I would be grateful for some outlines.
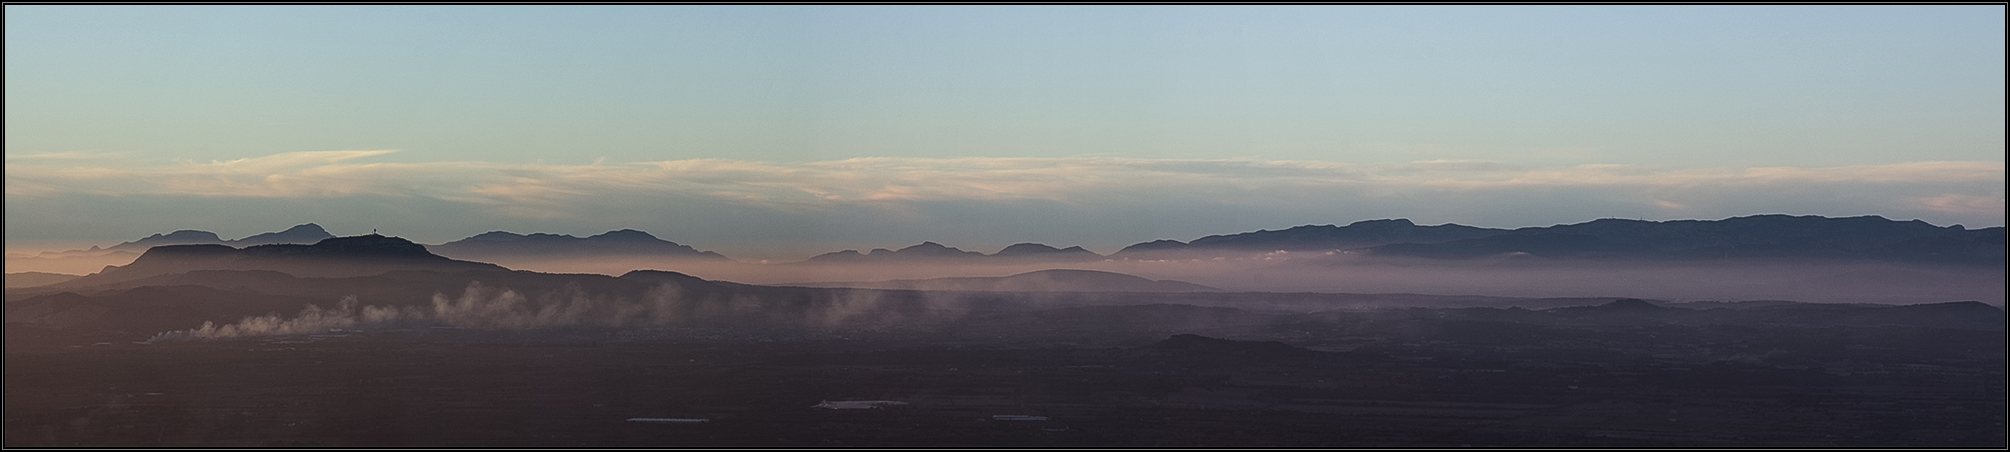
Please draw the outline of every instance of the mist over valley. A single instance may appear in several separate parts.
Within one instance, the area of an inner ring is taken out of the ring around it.
[[[1270,448],[2005,448],[2007,422],[2004,5],[700,5],[6,5],[4,389],[0,444],[8,448]]]
[[[396,403],[548,404],[563,400],[626,408],[624,416],[699,416],[720,422],[699,444],[742,444],[779,423],[850,426],[848,435],[781,437],[782,445],[813,438],[881,444],[959,437],[997,428],[964,420],[972,414],[1017,413],[1048,425],[1014,444],[1169,444],[1150,427],[1114,420],[1147,406],[1220,441],[1216,428],[1271,430],[1284,424],[1221,418],[1240,411],[1376,425],[1324,435],[1278,434],[1277,440],[1412,444],[1426,431],[1463,443],[1623,444],[1614,437],[1574,433],[1600,412],[1714,412],[1710,436],[1648,423],[1625,429],[1675,444],[1978,444],[2001,439],[1988,418],[1831,416],[1812,424],[1759,426],[1765,412],[1842,403],[1922,403],[1927,394],[1856,393],[1842,388],[1893,381],[1957,391],[2002,375],[2002,268],[1965,261],[1921,263],[1917,253],[1784,257],[1775,245],[1761,258],[1546,258],[1541,248],[1483,257],[1440,258],[1384,255],[1404,237],[1340,242],[1362,247],[1320,251],[1331,244],[1292,227],[1281,240],[1201,250],[1155,250],[1154,258],[1102,257],[1040,246],[1032,253],[975,254],[936,244],[782,264],[742,263],[630,230],[589,237],[492,233],[433,247],[381,235],[322,238],[311,244],[163,244],[127,264],[82,276],[11,272],[5,310],[11,442],[205,444],[221,431],[199,428],[142,438],[92,425],[43,425],[63,397],[131,397],[132,391],[173,395],[179,402],[84,415],[102,422],[148,422],[183,404],[245,403],[296,421],[284,426],[213,420],[264,431],[265,444],[357,445],[445,441],[481,429],[473,424],[364,415],[370,402],[336,400],[340,393],[293,390],[337,414],[305,417],[271,397],[228,390],[230,379],[199,383],[184,369],[58,381],[52,371],[105,357],[138,364],[178,355],[184,363],[312,385],[315,378],[363,378],[404,394],[456,373],[447,363],[498,372],[501,391],[542,381],[597,381],[528,398],[456,392]],[[598,394],[654,394],[657,378],[606,380],[557,368],[618,372],[605,366],[643,366],[734,399],[692,400],[669,412]],[[596,444],[652,444],[655,434],[605,423],[572,424],[577,408],[551,408],[476,416],[552,416],[547,439],[510,439],[511,444],[558,444],[593,437]],[[835,398],[900,400],[901,405],[854,419],[813,416],[788,403]],[[435,254],[454,248],[528,266],[669,267],[605,273],[525,270]],[[1672,401],[1694,384],[1653,379],[1674,372],[1758,402]],[[2000,386],[1981,385],[1954,406],[1985,413],[2001,407]],[[899,275],[910,279],[751,284],[697,275],[741,275],[752,281]],[[1692,239],[1729,248],[1774,237],[1807,237],[1805,230]],[[932,424],[938,435],[877,436],[883,422]],[[554,350],[506,369],[484,350]],[[284,356],[292,370],[248,367],[238,356]],[[1613,297],[1656,292],[1719,295],[1709,300]],[[1849,241],[1858,249],[1885,250],[1912,237]],[[394,426],[397,437],[357,437],[340,431]],[[1576,414],[1547,421],[1498,422],[1555,410]],[[775,388],[806,385],[838,389],[815,394]],[[979,397],[998,388],[1019,388],[1006,400]],[[35,396],[12,391],[30,386],[59,391]],[[1957,260],[1987,251],[1952,247]],[[1282,392],[1313,399],[1277,404]],[[369,358],[348,350],[382,350]]]

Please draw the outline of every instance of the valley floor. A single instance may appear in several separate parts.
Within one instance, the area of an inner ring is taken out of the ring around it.
[[[469,332],[432,331],[71,347],[10,352],[5,356],[5,446],[1478,446],[2005,446],[2004,368],[1999,347],[1974,359],[1922,364],[1874,353],[1828,365],[1744,358],[1706,351],[1690,354],[1593,346],[1529,349],[1476,343],[1383,341],[1319,351],[1249,347],[1175,349],[1151,346],[1167,334],[1052,341],[860,334],[732,337],[673,331]],[[890,400],[908,404],[857,410],[814,409],[821,401]],[[631,418],[708,419],[701,423],[629,422]],[[1045,420],[1011,420],[998,415],[1040,416]],[[1968,333],[2002,340],[2002,331]]]

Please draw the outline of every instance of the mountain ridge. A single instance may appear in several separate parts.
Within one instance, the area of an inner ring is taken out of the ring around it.
[[[2003,227],[1970,230],[1958,225],[1939,227],[1920,220],[1898,221],[1874,215],[1836,218],[1818,216],[1756,215],[1715,220],[1684,220],[1650,221],[1606,218],[1583,223],[1517,229],[1493,236],[1429,244],[1389,244],[1368,249],[1374,255],[1437,258],[1463,258],[1520,253],[1540,257],[1621,258],[1834,258],[2001,265],[2004,258]]]
[[[199,230],[180,230],[164,234],[154,234],[147,237],[101,249],[103,250],[143,250],[157,246],[209,244],[233,246],[237,247],[276,244],[309,244],[335,237],[316,223],[303,223],[282,231],[261,233],[234,240],[224,240],[218,235],[212,232]],[[94,246],[91,250],[102,250]]]
[[[1873,215],[1851,217],[1799,216],[1771,214],[1708,220],[1672,220],[1658,221],[1605,218],[1579,223],[1509,229],[1480,228],[1453,224],[1419,226],[1406,219],[1359,221],[1346,226],[1308,225],[1279,230],[1208,236],[1188,242],[1164,239],[1133,244],[1109,256],[1118,259],[1190,258],[1283,251],[1348,251],[1374,255],[1450,259],[1519,254],[1541,257],[1618,258],[1742,258],[1765,257],[1862,259],[2003,265],[2004,227],[1969,229],[1959,225],[1940,227],[1919,220],[1899,221]]]
[[[1970,229],[1958,224],[1942,227],[1919,220],[1894,221],[1880,216],[1833,217],[1768,214],[1709,220],[1641,220],[1604,218],[1578,223],[1508,229],[1472,227],[1453,223],[1424,226],[1405,218],[1356,221],[1347,225],[1303,225],[1283,229],[1209,235],[1186,242],[1164,239],[1135,243],[1107,256],[1076,246],[1061,248],[1030,242],[1016,243],[990,255],[927,241],[900,249],[846,250],[812,256],[801,264],[899,263],[904,262],[1020,263],[1209,258],[1288,251],[1324,251],[1402,257],[1454,259],[1501,255],[1569,258],[1737,258],[1760,257],[1865,259],[1981,265],[2003,265],[2004,226]],[[521,234],[493,231],[426,248],[445,257],[473,260],[545,257],[648,257],[732,261],[722,254],[664,240],[635,229],[621,229],[586,237],[544,233]],[[42,253],[36,258],[53,259],[89,254],[129,253],[157,246],[210,244],[238,247],[278,244],[309,244],[334,237],[314,222],[282,230],[226,241],[210,231],[178,230],[104,248]]]
[[[423,246],[401,238],[372,234],[359,236],[328,238],[311,245],[287,244],[256,245],[240,248],[216,244],[166,245],[152,247],[131,263],[123,266],[108,266],[102,271],[60,283],[54,286],[90,286],[200,270],[271,270],[299,277],[330,277],[370,275],[399,270],[461,271],[508,271],[507,268],[492,264],[451,259],[431,253]]]
[[[1276,231],[1262,230],[1252,232],[1206,236],[1184,243],[1173,240],[1158,240],[1131,245],[1113,253],[1112,257],[1139,258],[1170,252],[1243,251],[1280,251],[1325,250],[1360,248],[1396,243],[1433,243],[1489,236],[1510,231],[1503,229],[1481,228],[1450,223],[1430,226],[1420,226],[1405,218],[1356,221],[1345,226],[1327,225],[1303,225]]]
[[[619,229],[583,238],[570,235],[542,233],[520,234],[503,231],[493,231],[442,244],[426,246],[429,250],[444,256],[471,259],[486,259],[520,257],[638,256],[684,258],[725,261],[731,259],[716,252],[698,250],[693,247],[661,239],[649,233],[632,229]]]

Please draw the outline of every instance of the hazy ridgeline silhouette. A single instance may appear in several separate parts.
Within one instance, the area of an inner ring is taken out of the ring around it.
[[[1813,302],[1914,303],[1974,300],[2003,304],[2003,227],[1972,230],[1871,217],[1835,218],[1764,215],[1713,221],[1598,220],[1579,224],[1505,230],[1448,225],[1420,226],[1405,220],[1382,220],[1205,237],[1188,242],[1162,240],[1134,245],[1105,258],[1083,249],[1021,243],[989,255],[928,242],[894,251],[831,253],[798,264],[749,264],[628,229],[589,237],[495,232],[432,247],[378,235],[319,239],[313,244],[269,244],[239,248],[217,243],[155,246],[131,263],[65,281],[62,275],[10,274],[10,280],[56,283],[9,289],[10,299],[67,291],[119,289],[181,284],[234,289],[281,283],[242,274],[207,282],[204,271],[280,272],[289,277],[346,278],[414,271],[510,274],[508,268],[556,273],[630,274],[634,271],[666,268],[714,281],[924,291],[1300,292],[1466,294],[1517,297],[1629,297],[1680,300],[1784,299]],[[414,301],[430,293],[473,292],[462,287],[473,278],[418,291],[354,293],[326,287],[308,293],[282,288],[281,292],[318,297],[365,295],[359,299],[398,308],[381,316],[450,326],[480,318],[512,319],[506,324],[591,325],[660,322],[710,309],[783,302],[822,307],[832,292],[767,292],[741,287],[734,297],[778,297],[782,300],[720,299],[721,290],[693,299],[663,300],[632,292],[605,301],[550,294],[551,288],[454,298],[486,300],[455,310]],[[235,242],[305,240],[327,234],[308,223],[283,232],[255,235]],[[182,231],[123,244],[115,248],[180,240],[217,241],[214,234]],[[431,250],[454,249],[496,257],[508,266],[444,258]],[[304,318],[368,317],[364,306],[346,314],[336,305]],[[279,328],[280,324],[251,322],[238,330]],[[486,280],[507,281],[528,276],[496,276]],[[840,317],[848,308],[821,307]],[[235,334],[218,327],[211,335]]]

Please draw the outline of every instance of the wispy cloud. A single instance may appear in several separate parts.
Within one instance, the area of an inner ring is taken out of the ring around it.
[[[1422,193],[1453,194],[1518,189],[1588,190],[1629,195],[1644,206],[1678,210],[1709,203],[1703,197],[1746,191],[1818,187],[1933,186],[1963,185],[1934,195],[1890,200],[1933,211],[2002,211],[2003,162],[1946,161],[1826,167],[1664,168],[1611,164],[1535,167],[1494,162],[1433,160],[1396,165],[1306,161],[1148,159],[1108,157],[1038,158],[910,158],[874,157],[790,164],[714,159],[572,165],[456,161],[413,163],[370,163],[392,149],[284,153],[236,160],[117,166],[60,158],[9,157],[5,192],[10,196],[106,195],[277,198],[321,198],[366,195],[427,198],[498,207],[514,216],[535,217],[572,215],[576,201],[601,197],[671,196],[783,210],[817,210],[846,205],[930,202],[989,202],[1034,200],[1085,205],[1178,195],[1199,203],[1273,198],[1295,200],[1308,196],[1412,196]]]
[[[1912,199],[1926,209],[1935,211],[1964,214],[1984,214],[1991,213],[2002,214],[2006,207],[2005,197],[2000,194],[1983,196],[1951,193],[1937,196],[1918,198]]]
[[[66,152],[56,152],[21,154],[5,154],[5,160],[81,160],[119,158],[125,153],[81,151],[68,151]]]

